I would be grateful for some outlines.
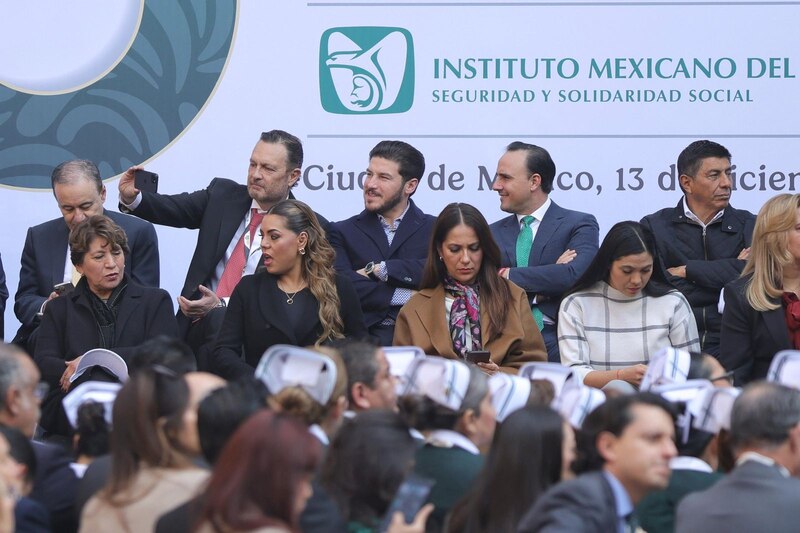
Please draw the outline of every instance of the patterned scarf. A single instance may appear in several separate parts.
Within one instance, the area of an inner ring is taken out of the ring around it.
[[[790,339],[795,350],[800,346],[800,301],[794,293],[784,292],[782,298],[785,310],[785,320],[788,328]]]
[[[464,285],[454,280],[449,276],[445,276],[444,287],[454,298],[451,310],[449,327],[455,353],[463,358],[467,351],[482,349],[480,317],[480,308],[479,289],[478,285]],[[469,323],[471,336],[471,345],[467,347],[467,337],[466,333],[467,319]]]

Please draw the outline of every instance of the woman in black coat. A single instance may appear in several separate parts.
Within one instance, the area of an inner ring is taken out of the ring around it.
[[[774,355],[780,350],[800,348],[800,244],[800,195],[782,194],[767,201],[758,214],[754,228],[751,251],[741,278],[729,284],[724,290],[725,307],[723,314],[719,360],[727,370],[734,371],[735,386],[742,386],[751,381],[765,378]]]
[[[349,337],[361,338],[367,335],[359,300],[351,281],[333,271],[334,252],[312,210],[305,204],[295,200],[285,200],[272,207],[261,222],[261,245],[266,271],[243,277],[232,294],[217,341],[211,363],[213,371],[228,379],[252,374],[265,350],[275,344],[288,344],[300,346],[319,345],[336,338]]]
[[[45,308],[35,352],[34,359],[42,375],[42,379],[50,385],[51,392],[43,403],[43,428],[64,435],[65,428],[46,427],[50,411],[62,412],[61,399],[70,386],[72,377],[83,354],[91,349],[102,348],[114,351],[127,362],[134,348],[150,338],[160,335],[177,336],[177,326],[170,295],[162,289],[141,286],[130,280],[124,274],[125,255],[128,251],[127,239],[124,231],[107,216],[97,215],[88,218],[76,225],[70,235],[70,259],[81,277],[74,290],[48,302]]]

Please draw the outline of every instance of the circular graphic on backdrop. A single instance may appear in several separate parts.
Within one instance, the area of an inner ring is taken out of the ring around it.
[[[138,31],[127,53],[106,75],[82,88],[58,94],[32,94],[0,84],[0,185],[37,189],[50,189],[50,174],[54,166],[65,160],[79,158],[95,161],[104,179],[115,176],[133,164],[143,162],[162,150],[178,137],[198,115],[212,94],[220,79],[232,47],[237,15],[237,0],[218,0],[214,2],[179,0],[168,2],[145,0]]]

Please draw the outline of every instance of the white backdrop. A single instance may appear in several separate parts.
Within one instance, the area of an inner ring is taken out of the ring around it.
[[[794,26],[800,15],[800,2],[314,2],[240,0],[233,47],[218,87],[201,114],[175,141],[145,164],[161,176],[160,192],[173,193],[201,188],[217,175],[245,181],[249,154],[261,131],[280,127],[301,137],[306,155],[304,178],[294,194],[331,220],[345,219],[363,208],[359,189],[349,178],[365,170],[368,152],[380,139],[399,138],[416,145],[427,156],[426,176],[414,198],[423,210],[435,214],[449,201],[465,201],[480,207],[490,222],[503,216],[489,184],[505,144],[518,139],[544,146],[553,155],[560,177],[551,198],[565,207],[595,213],[603,234],[616,220],[637,219],[660,208],[676,204],[680,195],[669,175],[679,152],[692,140],[711,137],[732,151],[737,185],[732,204],[755,212],[770,195],[800,189],[800,164],[797,159],[800,38]],[[2,231],[0,247],[11,295],[5,315],[7,340],[18,328],[12,309],[26,228],[60,215],[50,192],[0,187]],[[163,286],[177,297],[195,244],[195,232],[159,227]],[[339,113],[350,106],[350,93],[370,104],[369,91],[383,91],[382,109]],[[109,177],[107,207],[116,208],[116,179]],[[667,101],[640,101],[662,95]],[[0,124],[6,110],[0,101]],[[377,89],[364,84],[377,79]]]

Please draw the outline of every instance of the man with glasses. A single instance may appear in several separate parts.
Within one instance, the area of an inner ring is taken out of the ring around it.
[[[501,251],[501,276],[512,281],[527,292],[534,318],[541,331],[547,349],[549,362],[560,362],[556,323],[560,298],[577,280],[588,267],[597,251],[599,243],[599,227],[594,215],[562,208],[549,198],[556,172],[556,167],[549,153],[541,147],[517,141],[510,144],[499,161],[493,187],[500,197],[500,208],[511,215],[492,224],[491,231]]]
[[[179,306],[178,321],[181,334],[188,342],[203,364],[200,348],[214,339],[224,317],[224,308],[234,288],[243,275],[253,274],[258,266],[261,258],[259,224],[265,213],[276,203],[291,197],[290,190],[299,180],[303,159],[303,149],[299,138],[284,131],[274,130],[262,134],[250,157],[246,185],[225,178],[214,178],[206,188],[195,192],[169,195],[140,191],[135,187],[134,176],[139,167],[133,167],[124,174],[119,183],[120,209],[156,224],[193,229],[199,229],[196,246],[178,302]],[[328,221],[318,216],[324,228]]]
[[[731,153],[722,145],[708,140],[700,140],[692,143],[680,153],[677,163],[679,183],[684,195],[675,208],[666,208],[643,218],[640,222],[652,231],[668,280],[685,295],[694,311],[700,337],[702,352],[719,356],[721,317],[718,306],[721,291],[725,284],[739,277],[749,254],[755,216],[747,211],[733,208],[730,204],[732,181]]]
[[[47,393],[47,384],[40,382],[39,370],[30,357],[14,345],[0,343],[0,424],[17,429],[29,438],[33,438],[40,414],[40,403]],[[74,507],[78,481],[70,466],[71,459],[61,446],[33,441],[33,448],[36,456],[37,466],[32,491],[29,497],[45,506],[49,511],[53,531],[77,531],[77,526]]]

